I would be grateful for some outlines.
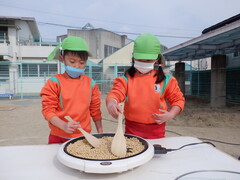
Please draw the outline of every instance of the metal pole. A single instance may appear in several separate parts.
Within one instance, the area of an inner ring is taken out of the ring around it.
[[[190,93],[192,96],[192,62],[191,60],[190,67]]]
[[[199,97],[200,93],[200,86],[199,88],[200,84],[199,86],[200,82],[200,74],[199,70],[200,72],[199,63],[199,59],[198,62],[198,84],[197,88],[198,86],[197,94]]]
[[[21,99],[23,99],[23,92],[22,79],[22,60],[20,63],[20,83],[21,95]]]
[[[44,85],[46,82],[46,72],[44,72]]]
[[[89,77],[93,78],[92,77],[92,65],[90,63],[89,68]]]
[[[114,65],[114,78],[115,78],[119,77],[117,76],[118,72],[118,67],[117,69],[118,66],[116,62]]]
[[[16,81],[15,76],[15,72],[13,72],[13,92],[15,95],[16,89],[16,83],[15,85]]]

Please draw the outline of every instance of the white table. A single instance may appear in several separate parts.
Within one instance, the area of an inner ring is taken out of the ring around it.
[[[186,173],[204,170],[219,170],[239,172],[240,174],[240,161],[227,154],[222,152],[208,144],[201,144],[199,145],[186,147],[180,150],[161,155],[155,155],[154,158],[144,165],[122,173],[108,174],[91,174],[83,173],[77,170],[68,167],[60,163],[57,158],[56,155],[60,146],[58,143],[53,145],[41,145],[19,146],[4,146],[0,147],[0,180],[29,180],[27,179],[36,180],[68,180],[107,179],[112,180],[122,179],[131,180],[135,179],[140,180],[142,179],[147,180],[152,180],[156,179],[161,180],[172,180]],[[202,142],[199,139],[191,137],[172,137],[168,138],[165,138],[153,140],[147,140],[152,144],[160,144],[164,147],[169,148],[178,148],[186,144],[198,142]]]

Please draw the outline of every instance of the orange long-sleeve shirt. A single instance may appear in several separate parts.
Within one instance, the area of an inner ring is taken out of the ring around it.
[[[74,79],[68,78],[67,74],[58,74],[48,80],[45,85],[42,89],[40,95],[42,98],[42,113],[45,119],[49,121],[53,116],[57,116],[61,119],[67,122],[63,116],[71,116],[74,121],[80,122],[81,126],[85,131],[90,132],[91,130],[91,125],[90,118],[92,117],[93,121],[102,120],[100,108],[101,103],[100,96],[100,92],[97,85],[90,77],[82,74],[80,78]],[[69,134],[60,129],[49,122],[49,126],[51,130],[50,134],[57,136],[64,137],[77,137],[83,135],[78,131],[72,134]]]
[[[170,106],[179,106],[183,111],[185,100],[181,91],[175,78],[168,74],[166,74],[166,79],[159,84],[155,84],[156,78],[158,77],[154,76],[157,70],[154,70],[149,73],[144,75],[138,74],[136,73],[134,77],[127,76],[119,77],[114,80],[113,87],[111,91],[108,95],[106,101],[110,98],[116,99],[119,102],[126,100],[125,104],[124,113],[125,117],[128,121],[132,121],[145,124],[150,124],[155,123],[152,113],[159,113],[159,109],[168,110],[167,101],[169,102]]]

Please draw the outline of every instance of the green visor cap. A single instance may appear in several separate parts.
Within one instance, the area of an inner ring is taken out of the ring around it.
[[[161,52],[160,42],[157,37],[151,34],[147,33],[145,34],[140,35],[135,39],[134,44],[133,57],[136,59],[149,60],[153,60],[157,59],[158,55],[162,53]]]
[[[88,46],[85,40],[80,37],[70,36],[66,38],[65,38],[61,44],[55,47],[55,48],[48,57],[48,60],[59,59],[59,57],[61,50],[79,51],[87,51],[89,55],[90,55]]]

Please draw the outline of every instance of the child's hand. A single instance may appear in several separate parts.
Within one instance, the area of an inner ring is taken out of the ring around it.
[[[113,99],[109,99],[107,103],[107,109],[109,113],[113,118],[117,119],[118,117],[119,112],[123,113],[121,108],[118,106],[117,101]]]
[[[154,120],[155,120],[157,124],[161,124],[167,121],[168,120],[173,118],[174,116],[171,112],[164,110],[160,109],[158,110],[162,113],[157,114],[159,113],[155,113],[153,114]]]
[[[80,123],[78,122],[73,121],[69,122],[66,122],[66,123],[63,130],[66,132],[71,134],[75,132],[77,129],[78,128],[80,127]]]

